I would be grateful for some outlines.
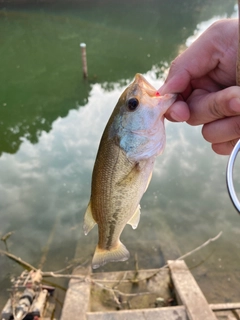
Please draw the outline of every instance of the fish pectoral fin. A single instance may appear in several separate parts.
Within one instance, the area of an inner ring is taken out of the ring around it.
[[[106,264],[106,263],[111,262],[124,261],[128,259],[130,255],[128,251],[124,245],[123,245],[120,240],[117,245],[109,250],[99,248],[99,246],[97,246],[93,257],[92,264],[92,268],[95,269]]]
[[[131,218],[128,222],[128,224],[132,226],[133,229],[136,229],[140,220],[140,213],[141,215],[140,208],[141,208],[139,204],[135,212]]]
[[[91,202],[91,200],[88,205],[87,209],[85,213],[84,220],[83,228],[85,236],[86,235],[87,235],[91,229],[95,226],[96,222],[93,217],[92,215]]]
[[[120,180],[118,181],[117,185],[123,187],[128,186],[130,184],[134,184],[137,179],[138,179],[139,173],[141,171],[141,167],[140,163],[136,162],[132,167],[130,171]]]

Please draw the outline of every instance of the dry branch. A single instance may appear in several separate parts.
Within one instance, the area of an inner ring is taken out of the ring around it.
[[[32,270],[37,271],[37,268],[36,268],[30,264],[24,261],[20,258],[6,251],[0,249],[0,254],[2,254],[8,256],[8,257],[24,267],[29,271]]]
[[[41,270],[41,275],[44,277],[65,278],[74,279],[78,279],[82,281],[87,281],[87,279],[85,275],[62,274],[60,274],[57,272],[69,269],[73,265],[69,266],[64,269],[54,272],[42,272]],[[105,283],[110,283],[111,282],[116,283],[115,287],[119,285],[122,282],[132,282],[131,278],[130,280],[125,280],[125,274],[122,280],[100,280],[92,279],[92,282],[100,286],[103,286],[105,290],[106,289],[123,295],[132,295],[130,294],[126,294],[116,289],[111,288],[101,284],[102,283],[107,282]],[[0,254],[3,254],[7,256],[11,259],[15,261],[23,266],[28,270],[32,270],[37,271],[37,268],[36,268],[30,264],[24,261],[20,258],[6,251],[2,250],[0,250]],[[182,260],[189,256],[205,247],[212,242],[216,241],[222,234],[222,230],[218,235],[214,237],[209,239],[201,245],[189,252],[183,255],[176,259],[177,260]],[[133,279],[134,282],[138,282],[146,280],[148,280],[153,277],[162,269],[167,267],[167,264],[166,264],[151,275],[149,277],[140,279]],[[85,264],[86,262],[82,263]]]

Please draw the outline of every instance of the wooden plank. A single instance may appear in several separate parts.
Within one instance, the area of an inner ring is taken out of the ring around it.
[[[90,312],[86,314],[87,320],[135,320],[136,318],[139,320],[153,320],[157,319],[166,320],[174,320],[179,319],[184,320],[188,320],[185,306],[181,305],[181,306],[166,307],[153,309],[135,310],[129,310],[109,312]],[[210,308],[216,312],[217,319],[224,320],[235,320],[239,319],[240,312],[235,309],[240,309],[240,303],[228,303],[224,304],[209,304]]]
[[[210,308],[214,311],[229,310],[231,310],[240,309],[240,302],[236,303],[225,303],[213,304],[209,304]]]
[[[213,312],[209,306],[203,294],[189,270],[184,261],[180,260],[175,261],[168,261],[168,263],[171,273],[172,278],[177,295],[181,303],[185,306],[187,314],[190,320],[201,320],[206,319],[211,320],[215,320],[217,319]]]
[[[229,311],[218,311],[214,314],[216,314],[218,320],[238,320],[239,318],[238,316],[236,317],[233,312]]]
[[[76,268],[73,272],[74,275],[86,275],[85,280],[83,281],[76,279],[72,279],[70,280],[63,307],[61,316],[61,320],[86,320],[86,313],[88,310],[89,306],[90,294],[91,280],[90,276],[91,268],[89,267],[85,269],[81,268]]]
[[[151,309],[132,310],[128,310],[108,312],[95,312],[87,313],[87,320],[137,320],[154,320],[158,319],[165,320],[174,320],[179,319],[184,320],[188,320],[184,306],[178,306],[174,307],[167,307]]]
[[[54,296],[49,296],[47,300],[46,306],[45,307],[43,316],[43,320],[47,319],[49,320],[53,318],[55,310],[56,296],[56,295]]]
[[[233,310],[232,312],[236,313],[234,314],[238,316],[239,319],[240,317],[240,311],[238,310]]]

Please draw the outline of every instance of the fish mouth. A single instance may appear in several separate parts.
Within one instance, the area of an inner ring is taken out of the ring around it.
[[[160,95],[158,91],[146,80],[142,74],[138,73],[137,73],[132,84],[132,89],[129,96],[138,96],[140,99],[146,95],[155,100],[151,100],[156,102],[150,103],[149,106],[155,106],[156,104],[161,107],[162,113],[161,111],[162,116],[175,101],[177,97],[177,94],[168,93],[164,95]]]
[[[133,83],[142,88],[150,97],[157,98],[160,100],[171,100],[171,104],[174,103],[177,97],[177,94],[171,93],[163,95],[159,95],[161,94],[146,80],[142,74],[138,73],[135,76],[134,81]]]
[[[158,92],[140,73],[137,73],[135,76],[134,80],[134,84],[136,84],[142,88],[149,96],[154,97],[159,97],[159,93]]]

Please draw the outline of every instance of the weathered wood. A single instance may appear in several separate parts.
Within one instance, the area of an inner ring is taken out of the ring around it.
[[[169,266],[174,286],[180,302],[184,305],[168,307],[160,307],[156,303],[158,296],[167,303],[168,299],[167,289],[170,279],[169,269],[156,270],[158,269],[146,270],[138,270],[137,279],[149,279],[138,282],[132,282],[136,276],[136,271],[111,272],[90,274],[90,268],[86,270],[86,277],[84,281],[73,279],[70,281],[62,313],[61,320],[71,319],[74,320],[133,320],[151,320],[155,319],[168,320],[217,320],[235,320],[240,319],[240,303],[208,304],[201,291],[186,265],[183,261],[169,261]],[[83,274],[84,269],[75,270],[74,274]],[[116,300],[120,298],[121,302],[119,305]],[[111,289],[112,287],[115,291],[115,296]],[[117,312],[117,308],[122,309]],[[151,277],[154,273],[155,277]]]
[[[225,303],[213,304],[209,304],[210,308],[214,311],[227,310],[233,310],[240,309],[240,302],[238,303]]]
[[[56,294],[53,296],[50,295],[47,300],[47,302],[45,306],[43,317],[42,319],[44,320],[48,320],[53,319],[54,315],[55,307],[56,299],[55,301],[56,297],[57,299]]]
[[[86,313],[88,310],[89,306],[90,294],[91,280],[90,276],[91,268],[89,267],[84,270],[83,268],[76,268],[73,272],[74,275],[84,275],[86,276],[84,280],[75,279],[71,279],[69,283],[68,289],[66,294],[61,316],[61,320],[86,320]]]
[[[141,320],[153,320],[157,319],[166,320],[174,320],[178,319],[184,320],[188,320],[185,306],[174,306],[172,307],[166,307],[153,309],[135,310],[129,310],[109,312],[91,312],[87,313],[86,318],[88,320],[136,320],[134,319]],[[239,308],[239,303],[228,303],[226,304],[210,304],[211,309],[216,311],[215,314],[218,320],[239,320],[240,311],[235,310]],[[221,309],[223,311],[217,311]]]
[[[187,314],[190,320],[201,320],[206,319],[211,320],[215,320],[217,319],[213,312],[209,306],[203,294],[192,275],[188,269],[184,261],[180,260],[176,261],[168,261],[168,263],[171,273],[172,278],[177,296],[180,300],[181,303],[185,306]]]
[[[231,311],[233,312],[231,313],[234,313],[236,317],[236,319],[240,319],[240,310],[235,309]]]
[[[237,314],[236,315],[234,311],[218,311],[214,314],[216,314],[218,320],[239,320],[239,316]]]
[[[168,307],[152,309],[133,310],[129,310],[109,312],[101,312],[87,313],[87,320],[137,320],[154,320],[158,319],[165,320],[177,320],[175,319],[184,320],[188,320],[185,309],[183,306],[176,306],[174,307]]]
[[[29,311],[30,313],[39,314],[40,317],[44,316],[43,315],[44,309],[46,302],[48,294],[48,292],[45,288],[44,290],[40,291],[39,295],[34,300],[32,305],[31,306]]]

